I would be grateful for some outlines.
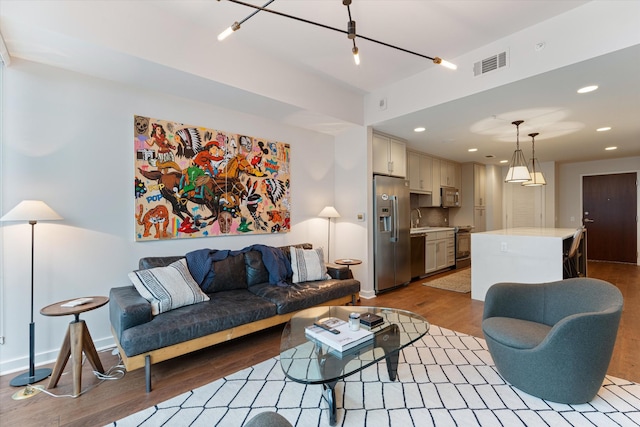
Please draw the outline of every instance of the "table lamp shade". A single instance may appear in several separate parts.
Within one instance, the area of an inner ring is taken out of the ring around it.
[[[326,206],[318,215],[319,217],[328,218],[336,218],[341,216],[333,206]]]
[[[0,218],[0,221],[38,221],[61,220],[64,219],[59,215],[45,203],[43,201],[35,200],[24,200]]]

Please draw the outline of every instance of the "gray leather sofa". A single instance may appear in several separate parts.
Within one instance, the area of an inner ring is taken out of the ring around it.
[[[527,393],[551,401],[570,404],[586,403],[594,398],[602,385],[612,354],[623,306],[623,299],[619,290],[611,284],[602,280],[587,278],[575,278],[555,282],[538,284],[500,283],[491,286],[486,294],[482,327],[490,353],[498,371],[506,381]]]
[[[214,282],[208,287],[207,294],[211,300],[182,307],[153,316],[151,312],[151,304],[138,293],[134,286],[115,287],[110,290],[109,312],[113,335],[127,371],[145,367],[147,392],[151,391],[151,365],[168,359],[287,322],[298,311],[318,305],[342,305],[356,302],[360,288],[360,282],[355,280],[347,268],[336,266],[328,266],[327,271],[331,279],[278,286],[269,283],[269,276],[259,251],[250,250],[212,263],[211,269],[216,272]],[[142,258],[139,263],[140,270],[169,265],[182,256]],[[309,250],[311,244],[295,245]],[[289,246],[280,248],[288,255]]]

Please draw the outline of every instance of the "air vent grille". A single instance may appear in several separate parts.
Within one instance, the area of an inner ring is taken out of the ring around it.
[[[508,66],[508,55],[507,50],[474,63],[474,76],[476,77],[501,68]]]

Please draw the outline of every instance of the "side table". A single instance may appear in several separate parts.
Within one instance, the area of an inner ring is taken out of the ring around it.
[[[362,263],[362,261],[357,259],[338,259],[334,261],[335,264],[340,265],[347,266],[350,278],[353,278],[353,274],[350,269],[350,266],[354,265],[358,265]]]
[[[74,319],[69,325],[59,355],[57,359],[47,387],[49,389],[56,387],[70,356],[73,356],[72,376],[73,374],[73,391],[74,397],[78,397],[81,392],[82,354],[84,352],[87,358],[95,370],[104,374],[104,369],[98,355],[88,329],[85,322],[79,318],[80,314],[103,306],[108,303],[109,298],[102,296],[93,296],[91,302],[73,307],[64,307],[61,305],[75,299],[70,299],[52,304],[41,309],[40,313],[45,316],[57,316],[74,315]]]

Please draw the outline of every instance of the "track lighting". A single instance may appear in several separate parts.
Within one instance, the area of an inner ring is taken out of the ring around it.
[[[240,24],[236,21],[229,27],[217,36],[217,40],[221,41],[225,39],[231,34],[239,29],[240,29]]]
[[[433,60],[434,63],[450,69],[455,70],[457,69],[457,65],[438,57],[435,57]]]
[[[269,0],[260,8],[259,8],[239,22],[238,21],[234,22],[231,26],[226,29],[217,36],[218,41],[222,41],[228,37],[231,34],[239,29],[240,29],[241,25],[260,11],[270,4],[276,0]]]
[[[355,21],[351,19],[350,9],[349,7],[353,0],[342,0],[343,5],[347,6],[349,17],[347,31],[291,15],[271,9],[265,7],[275,0],[270,0],[262,6],[258,6],[239,0],[227,0],[233,3],[239,4],[256,10],[244,19],[234,24],[218,36],[218,40],[222,40],[230,34],[240,28],[240,25],[260,11],[268,12],[277,15],[334,31],[346,34],[353,42],[353,46],[352,51],[356,64],[359,64],[359,60],[358,49],[355,43],[355,37],[365,40],[420,57],[431,60],[435,64],[454,70],[458,69],[456,65],[439,57],[432,57],[383,42],[356,33]]]
[[[522,151],[519,146],[519,125],[523,123],[523,120],[518,120],[511,123],[517,127],[517,147],[512,157],[505,181],[505,182],[518,183],[529,181],[531,178],[526,162],[526,160]]]
[[[535,137],[540,133],[532,133],[528,135],[532,138],[532,156],[530,164],[530,179],[527,181],[522,183],[523,186],[537,186],[546,185],[546,181],[543,174],[537,159],[535,156]]]

